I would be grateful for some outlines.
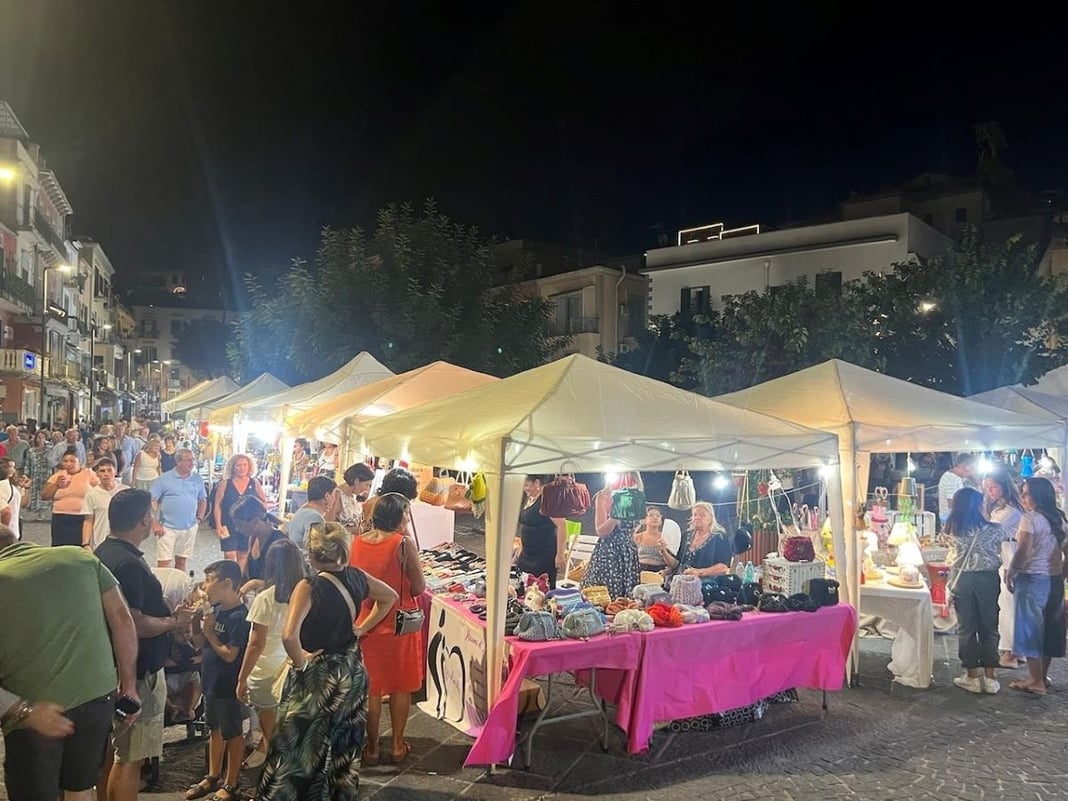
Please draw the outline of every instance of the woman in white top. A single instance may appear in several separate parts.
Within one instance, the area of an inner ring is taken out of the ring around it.
[[[1013,652],[1015,603],[1013,594],[1005,585],[1005,574],[1016,550],[1016,533],[1023,513],[1019,492],[1008,474],[1004,471],[996,471],[986,475],[983,481],[984,503],[984,515],[992,522],[1000,524],[1009,538],[1002,545],[1001,591],[998,599],[999,611],[999,665],[1004,668],[1015,669],[1019,663]]]
[[[29,495],[30,480],[27,476],[18,477],[14,460],[9,457],[0,457],[0,523],[9,527],[15,535],[16,539],[21,539],[20,524],[20,512],[22,507],[29,505]]]
[[[146,443],[143,449],[136,455],[132,470],[135,487],[142,490],[150,491],[153,482],[160,476],[161,444],[159,437],[153,436]]]
[[[238,678],[237,697],[256,709],[263,735],[258,747],[246,760],[245,767],[256,768],[264,762],[269,744],[275,728],[279,699],[273,692],[274,683],[287,657],[281,640],[292,593],[297,584],[307,576],[307,566],[299,547],[287,538],[275,543],[267,550],[264,569],[264,586],[251,605],[247,618],[252,625],[248,643]]]

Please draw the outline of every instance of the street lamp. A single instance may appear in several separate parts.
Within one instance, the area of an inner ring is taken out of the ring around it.
[[[13,168],[5,166],[0,166],[0,183],[12,183],[18,178],[18,172]]]
[[[49,302],[48,291],[48,273],[53,270],[66,274],[72,271],[71,265],[62,263],[50,266],[45,266],[42,271],[42,296],[41,321],[40,388],[39,418],[38,427],[43,427],[45,411],[45,395],[47,338],[47,315]]]

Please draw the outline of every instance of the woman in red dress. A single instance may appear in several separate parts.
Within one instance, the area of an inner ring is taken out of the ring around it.
[[[360,643],[369,683],[366,745],[363,752],[363,766],[374,766],[380,761],[379,736],[384,694],[388,695],[392,730],[391,758],[395,764],[403,761],[411,750],[411,745],[403,739],[413,694],[422,686],[425,670],[425,644],[422,631],[398,636],[395,632],[396,612],[400,609],[410,609],[416,606],[415,598],[424,591],[425,585],[417,547],[406,532],[410,513],[408,499],[399,493],[386,493],[376,498],[372,516],[372,529],[354,538],[350,563],[387,584],[399,594],[398,601],[381,623],[365,634]],[[371,613],[372,605],[365,601],[357,621],[358,625]]]

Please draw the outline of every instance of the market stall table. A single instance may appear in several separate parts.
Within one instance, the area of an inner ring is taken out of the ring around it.
[[[608,668],[634,676],[641,656],[641,635],[635,632],[599,636],[586,640],[563,639],[544,642],[533,642],[507,637],[509,660],[508,676],[495,703],[479,726],[477,719],[465,726],[475,741],[465,762],[466,766],[505,763],[512,757],[516,746],[516,724],[521,686],[525,678]],[[428,665],[428,700],[424,710],[446,720],[460,712],[459,705],[478,704],[479,682],[470,680],[485,670],[484,622],[470,612],[465,605],[442,595],[432,600]],[[464,675],[464,691],[455,699],[431,695],[437,688],[432,670],[437,669],[439,685],[455,693],[461,691],[455,674],[449,679],[443,675],[442,666]],[[595,710],[578,714],[606,717],[603,703],[595,698]],[[532,739],[537,729],[552,722],[544,713],[548,708],[548,702],[534,729],[528,736]],[[617,723],[626,729],[627,720],[617,714]],[[532,743],[527,740],[527,764]],[[437,667],[432,663],[440,658]]]
[[[632,697],[621,695],[619,717],[628,719],[628,749],[632,754],[647,749],[656,722],[675,720],[739,708],[788,689],[800,687],[823,691],[842,689],[846,663],[856,628],[856,614],[852,607],[841,604],[814,612],[748,613],[739,621],[717,621],[674,628],[660,628],[642,635],[643,647],[641,662]]]
[[[884,618],[897,624],[898,628],[891,650],[891,660],[888,667],[893,676],[893,681],[909,687],[925,689],[930,686],[933,670],[934,623],[931,595],[926,585],[916,589],[899,587],[880,582],[868,582],[860,588],[860,614]]]

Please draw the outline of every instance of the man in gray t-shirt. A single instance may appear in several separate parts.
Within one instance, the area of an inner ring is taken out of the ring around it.
[[[313,477],[308,483],[307,496],[307,502],[295,512],[285,528],[290,539],[304,549],[308,530],[313,524],[325,522],[327,513],[332,507],[337,486],[333,480],[324,476]]]

